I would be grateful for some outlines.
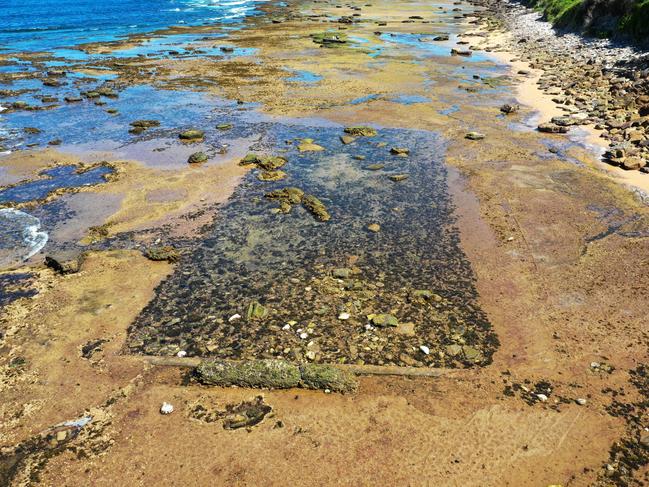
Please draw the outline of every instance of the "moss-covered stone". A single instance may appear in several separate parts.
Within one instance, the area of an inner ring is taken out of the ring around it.
[[[268,156],[257,159],[256,163],[258,167],[264,170],[269,171],[275,170],[283,166],[287,163],[287,159],[279,156]]]
[[[290,204],[299,204],[302,200],[304,193],[301,189],[294,187],[288,187],[272,191],[266,194],[265,197],[269,199],[284,201]]]
[[[221,123],[223,124],[219,124],[215,127],[219,130],[228,130],[232,128],[233,126],[232,124],[228,123]]]
[[[153,246],[145,249],[143,253],[148,259],[155,261],[166,261],[172,263],[179,261],[179,253],[174,247],[170,246]]]
[[[275,171],[263,171],[258,174],[257,177],[260,181],[278,181],[283,179],[288,175],[283,171],[277,170]]]
[[[205,360],[197,367],[196,372],[199,381],[205,384],[220,386],[232,386],[279,389],[291,388],[299,386],[301,380],[301,376],[299,367],[283,360],[268,359],[262,360],[239,362],[232,362],[220,360]]]
[[[189,158],[188,159],[188,163],[192,164],[203,163],[207,161],[208,160],[208,156],[203,152],[197,152],[192,154],[191,154]]]
[[[188,140],[190,141],[203,139],[204,137],[204,132],[200,130],[195,129],[192,129],[181,132],[178,137],[182,140]]]
[[[335,392],[347,393],[356,391],[358,387],[358,382],[356,378],[353,374],[332,365],[320,364],[305,364],[300,367],[302,385],[307,388],[321,390],[329,390]]]
[[[156,120],[144,119],[140,120],[138,120],[131,122],[130,126],[135,127],[141,127],[146,129],[147,128],[156,127],[160,126],[160,122]]]
[[[248,320],[261,319],[267,316],[269,312],[269,309],[257,302],[253,302],[249,304],[246,316]]]
[[[304,195],[302,199],[302,203],[305,208],[312,213],[316,220],[321,221],[327,221],[331,218],[325,206],[319,199],[312,195]]]
[[[350,127],[344,128],[344,132],[352,136],[356,136],[371,137],[377,135],[377,131],[373,127],[365,126],[354,126]]]

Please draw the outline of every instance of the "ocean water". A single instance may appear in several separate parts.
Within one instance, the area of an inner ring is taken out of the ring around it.
[[[253,14],[256,7],[265,0],[56,0],[3,0],[0,4],[0,53],[10,51],[48,51],[67,46],[74,46],[88,42],[111,41],[130,34],[152,31],[174,25],[196,25],[218,22],[233,22],[245,16]]]

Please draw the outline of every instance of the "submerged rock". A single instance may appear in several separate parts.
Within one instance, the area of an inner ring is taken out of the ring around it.
[[[321,221],[327,221],[331,218],[324,204],[316,197],[312,195],[304,195],[302,199],[302,203],[305,208],[312,213],[316,220]]]
[[[409,175],[407,174],[394,174],[396,175],[391,175],[389,176],[390,180],[394,181],[395,182],[399,182],[407,180],[409,177]]]
[[[306,138],[301,140],[301,142],[298,146],[298,150],[301,152],[313,152],[324,151],[325,148],[315,143],[313,139]]]
[[[392,155],[397,155],[403,157],[408,156],[410,152],[411,151],[407,148],[401,147],[392,147],[390,151]]]
[[[232,128],[234,126],[230,123],[222,123],[224,124],[219,124],[215,127],[219,130],[228,130]]]
[[[370,223],[367,227],[368,230],[375,233],[379,232],[381,229],[380,225],[375,223],[371,224]]]
[[[275,190],[266,194],[265,197],[270,199],[274,199],[287,202],[290,204],[299,204],[302,200],[304,193],[301,189],[294,187],[287,187],[281,189]]]
[[[472,55],[472,51],[471,51],[467,49],[462,49],[452,48],[451,51],[451,55],[454,56],[465,56],[467,57]]]
[[[373,127],[365,126],[354,126],[350,127],[344,128],[344,132],[352,136],[356,136],[371,137],[377,135],[377,131]]]
[[[145,129],[153,127],[157,127],[160,126],[160,122],[156,120],[151,120],[144,119],[140,120],[137,120],[130,123],[131,127],[140,127]]]
[[[248,309],[245,317],[249,320],[259,319],[263,318],[267,316],[269,312],[268,308],[255,301],[249,304]]]
[[[374,171],[380,170],[385,168],[385,166],[384,164],[376,163],[375,164],[371,164],[364,167],[364,169]]]
[[[198,152],[191,154],[187,162],[190,164],[204,163],[208,160],[208,156],[203,152]]]
[[[346,145],[355,142],[356,138],[348,135],[344,135],[340,137],[341,142]]]

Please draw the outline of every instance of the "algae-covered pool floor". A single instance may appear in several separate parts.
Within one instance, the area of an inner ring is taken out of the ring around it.
[[[273,124],[267,129],[264,147],[288,161],[280,168],[287,176],[279,182],[258,181],[263,171],[253,170],[222,209],[216,222],[205,230],[199,244],[184,254],[172,276],[160,285],[155,296],[131,327],[127,347],[133,352],[152,354],[251,359],[277,357],[299,362],[306,361],[390,365],[444,366],[487,365],[498,341],[478,303],[473,271],[461,248],[443,160],[444,142],[430,133],[405,130],[379,129],[377,135],[345,138],[344,128]],[[326,208],[328,221],[320,221],[297,201],[279,201],[269,196],[290,187],[316,197]]]

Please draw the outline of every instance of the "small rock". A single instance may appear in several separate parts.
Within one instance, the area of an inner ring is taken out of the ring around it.
[[[500,111],[506,114],[511,114],[516,112],[520,109],[519,105],[515,104],[503,104],[505,105],[501,106]]]
[[[339,320],[348,320],[350,318],[350,314],[345,312],[341,313],[340,313],[338,317]]]
[[[353,143],[356,139],[357,138],[348,135],[344,135],[340,137],[341,142],[346,145],[349,144]]]
[[[467,139],[472,140],[483,140],[485,137],[485,135],[481,133],[475,132],[470,132],[465,135],[466,140]]]
[[[187,352],[183,350],[179,351],[178,351],[176,355],[179,358],[183,358],[187,356]]]
[[[347,268],[337,268],[333,270],[333,277],[335,277],[341,279],[345,279],[349,278],[352,272],[351,269]]]
[[[208,156],[203,152],[197,152],[192,154],[191,154],[187,162],[190,164],[197,164],[206,162],[208,160]]]
[[[172,404],[165,402],[163,402],[160,408],[160,413],[164,415],[166,415],[171,414],[174,410],[174,408]]]
[[[381,327],[397,327],[399,323],[397,318],[393,315],[389,314],[371,314],[367,316],[373,325]]]
[[[542,402],[547,402],[548,398],[545,394],[536,394],[536,397]]]
[[[370,223],[367,227],[368,230],[375,233],[379,232],[381,229],[380,225],[375,223],[371,224]]]
[[[569,130],[567,126],[560,126],[553,123],[541,123],[538,127],[539,132],[557,134],[566,134]]]
[[[366,126],[354,126],[352,127],[348,127],[344,129],[344,132],[352,136],[358,136],[369,137],[376,136],[378,132],[374,128]]]
[[[421,345],[419,348],[425,355],[429,355],[430,354],[430,350],[429,347],[425,346],[426,345]]]
[[[407,174],[394,174],[396,175],[391,175],[390,174],[389,179],[395,182],[399,182],[407,180],[409,177],[409,175]]]
[[[585,405],[587,402],[587,400],[583,398],[579,398],[575,400],[578,405]]]
[[[407,148],[403,147],[392,147],[390,151],[392,155],[397,155],[403,157],[408,156],[410,152],[411,151]]]
[[[243,317],[239,314],[234,314],[228,318],[228,322],[233,322],[242,318]]]

